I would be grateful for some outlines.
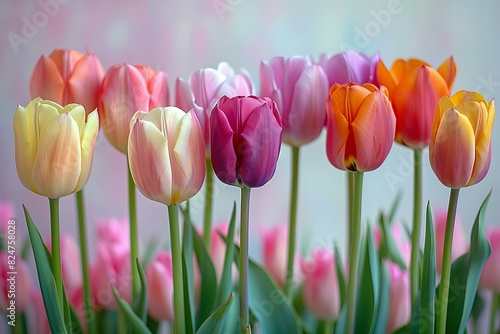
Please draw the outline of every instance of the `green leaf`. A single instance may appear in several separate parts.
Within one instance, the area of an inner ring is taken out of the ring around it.
[[[334,334],[345,334],[347,330],[347,325],[346,321],[347,313],[347,309],[346,305],[343,305],[343,306],[340,310],[338,318],[335,324]]]
[[[64,314],[65,324],[67,329],[69,333],[76,334],[84,333],[84,332],[81,326],[78,318],[74,310],[70,304],[67,298],[67,296],[64,287],[63,289],[63,300]],[[46,247],[46,251],[48,252],[48,250]]]
[[[426,216],[426,226],[424,250],[423,261],[423,267],[421,285],[418,301],[418,307],[416,307],[416,312],[410,323],[412,333],[421,333],[423,332],[433,334],[435,327],[435,296],[436,274],[436,255],[434,227],[433,219],[430,207],[430,203],[427,203]]]
[[[54,333],[67,333],[62,308],[58,300],[55,281],[52,273],[50,261],[45,251],[45,246],[40,235],[38,230],[34,224],[30,215],[25,206],[23,206],[29,234],[34,256],[37,269],[37,273],[43,299],[46,312],[51,330]]]
[[[485,302],[482,296],[478,293],[476,293],[476,296],[474,301],[473,306],[471,313],[471,315],[474,320],[474,321],[478,321],[481,314],[484,309],[485,305]]]
[[[391,261],[395,263],[403,270],[407,269],[406,265],[401,252],[398,248],[395,242],[394,237],[391,232],[390,223],[387,219],[386,220],[382,214],[379,217],[379,223],[381,228],[382,236],[381,249],[384,248],[386,255]]]
[[[113,293],[121,311],[122,311],[135,334],[151,334],[151,332],[141,318],[136,314],[131,306],[124,300],[120,297],[117,291],[114,286],[112,287]]]
[[[233,285],[232,278],[232,266],[234,259],[234,242],[226,242],[226,251],[224,259],[224,263],[220,283],[218,287],[217,305],[221,305],[226,298],[231,293]],[[236,215],[236,202],[234,202],[229,225],[227,236],[222,236],[221,237],[231,241],[234,240],[235,227]]]
[[[361,277],[357,293],[355,333],[372,333],[374,328],[376,319],[379,294],[379,278],[378,257],[370,227],[368,223],[365,243],[365,253],[363,265],[361,273]]]
[[[222,304],[216,309],[214,313],[210,315],[200,327],[196,333],[199,334],[214,334],[223,333],[223,327],[226,316],[229,309],[232,303],[233,299],[233,293],[230,293],[229,298]]]
[[[343,306],[345,302],[346,292],[346,283],[345,274],[340,256],[340,253],[338,248],[335,244],[335,264],[338,281],[339,286],[340,298],[340,304],[341,308]]]
[[[399,206],[402,196],[402,192],[400,191],[399,191],[396,196],[391,207],[387,216],[388,217],[384,217],[387,224],[387,225],[391,226],[394,220],[395,215]]]
[[[140,292],[136,297],[133,303],[134,307],[133,307],[136,314],[145,322],[147,321],[147,313],[148,295],[147,282],[145,273],[143,268],[138,258],[136,258],[137,268],[139,273],[140,283],[140,288],[141,286]]]
[[[185,324],[185,328],[186,334],[193,334],[195,331],[195,321],[194,314],[195,316],[194,285],[194,276],[193,253],[193,231],[190,218],[190,211],[189,200],[186,204],[186,209],[182,211],[184,216],[183,231],[182,256],[183,281],[184,289],[184,302]]]
[[[484,265],[491,253],[491,248],[484,229],[484,223],[487,206],[491,195],[491,191],[485,199],[479,210],[474,223],[471,234],[471,247],[469,252],[463,255],[453,262],[451,267],[450,286],[448,302],[448,307],[446,333],[464,333],[471,313],[474,302],[481,273]]]
[[[388,267],[385,261],[380,263],[379,298],[376,316],[374,329],[374,333],[381,333],[385,332],[386,327],[389,314],[390,298],[390,277]]]

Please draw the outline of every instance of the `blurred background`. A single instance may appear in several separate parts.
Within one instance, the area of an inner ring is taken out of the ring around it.
[[[172,98],[175,77],[187,78],[194,69],[217,66],[220,61],[227,61],[236,69],[242,67],[249,70],[257,87],[259,62],[276,56],[311,55],[316,58],[322,53],[337,53],[346,49],[360,50],[370,55],[378,51],[387,65],[397,58],[419,57],[436,67],[452,54],[459,68],[452,92],[462,89],[477,90],[490,99],[500,95],[499,30],[500,1],[446,1],[378,0],[337,1],[327,0],[278,0],[268,1],[248,0],[90,1],[76,0],[5,0],[0,3],[0,33],[2,37],[0,55],[0,201],[12,201],[15,205],[19,239],[27,235],[21,206],[25,204],[44,236],[49,236],[48,201],[24,188],[18,178],[15,166],[12,120],[17,103],[26,106],[30,99],[28,87],[31,71],[42,54],[49,55],[55,48],[90,49],[99,57],[105,68],[122,63],[143,64],[168,73]],[[346,236],[346,176],[328,163],[325,152],[325,133],[319,139],[301,150],[298,220],[300,250],[305,254],[313,246],[331,247],[335,241],[344,248]],[[91,177],[85,189],[85,196],[91,246],[94,233],[92,226],[101,218],[127,217],[126,157],[111,147],[101,132],[98,138]],[[378,170],[366,174],[363,207],[363,221],[374,221],[379,210],[388,208],[400,191],[401,203],[397,216],[404,223],[411,222],[412,180],[412,151],[395,144],[387,160]],[[259,228],[288,221],[290,150],[286,145],[281,152],[275,176],[269,184],[253,191],[251,206],[251,254],[258,256]],[[494,127],[491,171],[482,182],[461,192],[459,214],[467,234],[482,201],[490,189],[494,189],[487,215],[487,225],[497,224],[500,213],[500,136],[498,120]],[[142,244],[153,238],[165,244],[168,239],[167,212],[165,206],[148,200],[138,193],[138,215]],[[427,149],[424,153],[424,179],[423,198],[435,207],[448,205],[448,190],[441,185],[430,169]],[[216,181],[214,222],[228,221],[233,201],[239,199],[239,190]],[[76,210],[74,196],[61,199],[61,232],[76,235]],[[203,196],[199,195],[191,201],[193,219],[200,224],[203,210]],[[47,10],[47,3],[56,1],[57,6]],[[14,34],[21,38],[13,43]]]

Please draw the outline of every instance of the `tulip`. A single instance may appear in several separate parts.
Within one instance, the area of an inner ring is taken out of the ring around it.
[[[149,113],[140,111],[135,114],[131,122],[131,128],[128,147],[128,156],[131,173],[135,183],[142,194],[150,199],[167,205],[180,203],[194,196],[202,186],[205,175],[205,158],[203,132],[193,111],[186,113],[177,107],[167,107],[165,108],[155,108]]]
[[[82,290],[82,271],[79,247],[74,239],[69,235],[61,235],[61,250],[62,272],[62,276],[67,297],[73,307],[77,309],[81,308],[82,305],[77,304],[79,301],[83,301],[81,294]]]
[[[45,309],[45,307],[41,292],[39,289],[32,288],[30,292],[30,303],[31,307],[29,311],[33,313],[33,326],[31,329],[33,333],[42,334],[50,334],[51,332],[49,323]]]
[[[14,212],[14,208],[11,202],[5,201],[0,201],[0,237],[3,236],[3,240],[7,240],[8,233],[8,229],[9,221],[11,221],[15,216]]]
[[[101,83],[105,73],[104,69],[98,58],[92,52],[86,55],[74,50],[55,49],[48,57],[42,55],[34,68],[30,81],[30,92],[32,98],[40,97],[44,99],[51,100],[59,104],[64,105],[71,103],[77,103],[82,105],[88,114],[97,108],[99,101]]]
[[[169,91],[166,73],[162,71],[155,72],[151,67],[145,66],[135,66],[127,64],[120,65],[115,65],[108,70],[103,80],[101,91],[101,98],[99,108],[99,114],[102,120],[104,133],[111,144],[117,149],[123,153],[127,153],[127,142],[130,130],[130,121],[133,115],[139,110],[149,111],[154,108],[167,106],[169,99]]]
[[[294,147],[298,147],[313,141],[321,134],[326,118],[326,112],[324,102],[328,95],[328,79],[322,67],[303,57],[294,56],[289,58],[279,57],[272,58],[269,62],[261,62],[260,68],[261,90],[261,96],[266,96],[271,98],[275,101],[283,123],[283,142]]]
[[[158,321],[165,320],[172,322],[174,319],[173,297],[174,291],[172,265],[172,258],[171,254],[164,251],[160,251],[154,260],[149,263],[146,270],[147,284],[149,293],[148,300],[148,312],[152,318]]]
[[[85,110],[81,105],[69,104],[64,107],[51,101],[36,98],[30,102],[26,108],[18,105],[14,117],[15,152],[18,176],[25,187],[34,192],[52,199],[57,199],[75,192],[83,188],[87,181],[91,170],[94,148],[99,126],[99,120],[96,112],[90,113],[85,121]]]
[[[367,56],[361,52],[348,50],[334,55],[321,54],[319,59],[319,63],[328,77],[328,86],[330,87],[335,84],[343,84],[351,82],[361,85],[365,83],[371,83],[378,86],[378,81],[376,75],[377,66],[379,61],[379,55],[377,53],[370,57]]]
[[[217,69],[209,68],[196,70],[192,73],[187,81],[181,78],[177,78],[176,83],[175,105],[181,109],[187,111],[193,109],[200,123],[205,141],[206,149],[206,156],[210,158],[210,117],[212,110],[219,98],[225,95],[230,97],[242,95],[244,96],[253,94],[253,83],[249,74],[242,68],[237,75],[228,63],[223,62],[219,64]]]
[[[480,279],[479,283],[479,287],[483,289],[488,289],[498,293],[500,292],[500,280],[498,279],[500,276],[500,228],[496,227],[494,228],[487,228],[486,233],[487,237],[491,246],[491,255],[487,260],[482,270]]]
[[[406,270],[401,270],[398,265],[387,261],[387,265],[389,270],[390,284],[390,300],[388,316],[386,327],[386,333],[391,333],[398,329],[409,322],[411,313],[411,306],[410,285],[409,272]]]
[[[121,219],[111,218],[109,219],[103,219],[98,222],[96,228],[98,241],[108,246],[115,246],[119,245],[123,247],[129,247],[130,235],[128,227],[128,223],[127,219]]]
[[[220,281],[224,265],[226,250],[226,242],[220,237],[219,233],[225,236],[227,235],[229,227],[229,223],[221,223],[213,227],[211,234],[210,251],[210,255],[212,260],[218,281]]]
[[[288,229],[287,225],[278,225],[271,228],[266,229],[262,231],[263,249],[263,265],[264,267],[280,286],[284,286],[287,273],[287,260],[288,238]]]
[[[280,149],[281,137],[281,119],[275,103],[270,98],[260,98],[255,96],[230,98],[223,96],[212,110],[211,121],[212,134],[211,149],[212,160],[215,173],[221,181],[228,184],[249,187],[260,187],[269,181],[274,174]]]
[[[394,222],[391,227],[390,232],[391,230],[391,235],[401,255],[402,259],[408,267],[410,263],[411,247],[411,243],[405,237],[406,233],[404,232],[403,227],[400,223]],[[379,250],[383,235],[378,225],[373,227],[372,231],[376,248]]]
[[[327,140],[326,151],[330,163],[337,168],[345,170],[362,172],[374,170],[380,166],[387,156],[392,146],[394,136],[396,120],[388,98],[388,91],[383,87],[379,90],[374,85],[368,84],[359,85],[351,84],[333,85],[330,90],[330,96],[327,102]]]
[[[451,56],[436,70],[423,61],[416,59],[410,59],[406,61],[401,59],[396,60],[389,71],[381,60],[378,65],[377,72],[379,84],[387,87],[397,121],[396,126],[396,135],[395,140],[399,143],[414,149],[423,149],[429,145],[432,124],[438,100],[443,96],[449,96],[456,72],[456,66],[454,60]]]
[[[487,103],[483,96],[477,92],[459,91],[450,98],[442,97],[437,108],[432,129],[429,155],[431,167],[438,178],[445,186],[457,189],[478,183],[486,176],[491,162],[491,135],[495,114],[494,102]]]
[[[444,244],[446,225],[447,211],[443,209],[437,209],[434,213],[434,223],[436,243],[436,269],[440,273],[442,265]],[[451,254],[451,260],[452,262],[462,255],[468,252],[469,248],[468,241],[460,223],[459,217],[456,217],[454,226],[455,226],[453,233],[453,240]]]
[[[0,307],[2,312],[9,314],[9,310],[6,308],[11,305],[11,301],[15,301],[15,310],[17,314],[23,314],[31,303],[31,294],[32,284],[30,279],[31,275],[27,263],[19,256],[13,256],[5,250],[0,253]],[[8,272],[16,272],[15,281],[8,280],[13,276]],[[12,284],[15,285],[14,291],[16,295],[12,296]]]
[[[337,275],[333,253],[324,249],[318,249],[313,252],[313,257],[312,261],[301,260],[300,265],[304,277],[303,290],[303,296],[305,304],[308,310],[317,317],[322,320],[337,320],[340,309],[340,295]]]

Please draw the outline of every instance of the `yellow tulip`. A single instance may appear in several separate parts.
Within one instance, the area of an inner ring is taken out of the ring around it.
[[[66,196],[82,189],[88,179],[91,168],[95,143],[99,127],[97,111],[90,112],[86,121],[85,116],[85,109],[80,104],[69,104],[64,107],[52,101],[35,98],[25,108],[18,105],[14,117],[15,155],[18,175],[23,185],[28,189],[38,194],[54,199]]]
[[[439,180],[445,185],[451,188],[459,188],[472,185],[482,180],[488,172],[491,160],[491,135],[495,114],[494,100],[488,103],[482,95],[476,92],[461,90],[449,98],[443,95],[437,107],[431,132],[431,138],[429,155],[432,168]]]

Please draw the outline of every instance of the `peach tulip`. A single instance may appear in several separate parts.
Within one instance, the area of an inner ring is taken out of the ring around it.
[[[15,157],[18,175],[23,185],[28,189],[38,194],[54,199],[69,195],[82,189],[88,180],[92,164],[95,143],[99,127],[99,120],[96,112],[91,112],[86,119],[84,107],[77,104],[69,104],[64,107],[54,102],[37,98],[30,102],[26,108],[18,105],[14,117]]]
[[[451,56],[436,70],[424,61],[417,59],[411,59],[407,60],[399,59],[394,62],[389,71],[382,60],[378,63],[377,73],[379,84],[387,87],[396,118],[396,135],[395,140],[399,143],[414,149],[422,149],[429,145],[432,124],[438,100],[443,96],[449,96],[456,72],[456,66],[454,60]]]
[[[461,188],[478,183],[485,177],[489,169],[491,161],[491,135],[495,114],[495,109],[493,99],[489,104],[482,95],[476,92],[461,90],[450,98],[442,97],[437,108],[432,128],[429,155],[431,167],[439,180],[446,186],[452,188]]]
[[[202,186],[205,175],[205,146],[202,129],[193,111],[187,113],[177,107],[168,107],[164,108],[156,108],[149,112],[138,111],[131,121],[131,128],[128,146],[128,156],[131,173],[135,183],[143,195],[152,200],[168,205],[181,203],[195,195]]]
[[[327,134],[326,153],[331,164],[337,168],[344,170],[362,172],[374,170],[380,166],[387,156],[392,146],[394,136],[396,120],[389,100],[387,90],[383,87],[379,89],[371,84],[356,85],[352,84],[335,85],[330,88],[330,96],[327,102]]]
[[[86,55],[74,50],[55,49],[48,57],[42,55],[34,69],[30,81],[30,92],[32,98],[40,97],[44,99],[51,100],[59,104],[64,105],[71,103],[77,103],[82,105],[88,114],[97,108],[99,101],[101,83],[105,73],[104,69],[98,58],[92,52]]]
[[[172,256],[171,254],[161,250],[156,257],[147,266],[146,272],[148,291],[148,312],[152,318],[159,321],[163,320],[172,321],[174,320],[174,313],[173,300],[174,290],[173,279]]]

